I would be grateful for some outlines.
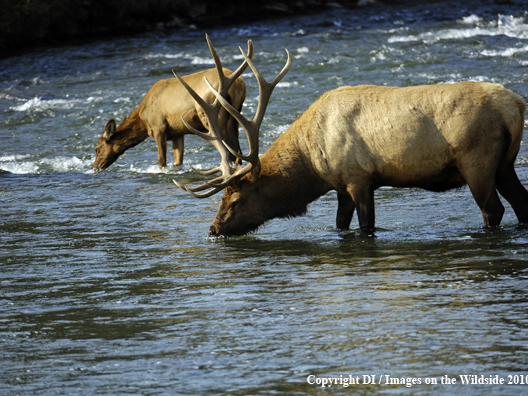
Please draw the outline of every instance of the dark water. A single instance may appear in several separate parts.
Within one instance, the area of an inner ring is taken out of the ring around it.
[[[251,236],[221,240],[207,239],[207,230],[219,204],[220,195],[200,201],[173,187],[171,178],[199,180],[186,167],[158,169],[153,139],[129,151],[104,173],[92,174],[93,150],[108,118],[120,119],[132,111],[155,80],[171,77],[172,67],[184,74],[212,67],[203,31],[178,31],[39,50],[0,61],[0,395],[317,395],[325,393],[379,395],[528,395],[528,230],[519,228],[509,205],[500,230],[483,230],[479,211],[467,188],[440,194],[411,189],[383,188],[376,193],[377,237],[364,237],[354,228],[347,233],[335,230],[336,196],[331,192],[311,205],[307,217],[272,221]],[[252,38],[256,49],[255,62],[265,76],[275,75],[285,62],[285,46],[294,54],[294,67],[275,91],[262,130],[261,151],[265,150],[309,104],[330,88],[365,83],[405,86],[466,80],[499,82],[528,100],[528,5],[501,6],[472,1],[456,6],[442,4],[332,11],[313,16],[261,22],[208,31],[227,68],[240,64],[237,47]],[[209,168],[218,162],[214,149],[196,137],[187,137],[185,160],[198,167]],[[502,385],[462,385],[460,375],[474,375],[505,379]],[[324,387],[306,380],[359,377],[360,385]],[[248,72],[244,75],[249,90],[244,113],[251,114],[257,103],[256,82]],[[516,166],[521,181],[528,187],[528,147],[523,144]],[[391,384],[386,376],[422,383]],[[457,379],[456,384],[441,384],[444,376]],[[376,385],[365,380],[374,374]]]

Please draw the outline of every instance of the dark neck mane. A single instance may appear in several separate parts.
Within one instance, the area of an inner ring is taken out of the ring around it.
[[[293,217],[305,214],[307,210],[307,205],[326,193],[332,188],[316,174],[309,159],[304,156],[302,151],[293,140],[281,136],[277,141],[261,158],[261,172],[258,182],[261,193],[269,196],[264,198],[273,206],[273,218],[280,217]]]

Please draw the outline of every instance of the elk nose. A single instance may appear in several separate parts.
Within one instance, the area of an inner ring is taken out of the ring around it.
[[[93,164],[92,166],[92,170],[96,171],[100,171],[104,169],[102,165],[101,166],[101,161],[99,161],[96,159]]]
[[[211,237],[215,237],[219,235],[218,232],[218,230],[216,226],[212,225],[211,226],[209,230],[209,236]]]

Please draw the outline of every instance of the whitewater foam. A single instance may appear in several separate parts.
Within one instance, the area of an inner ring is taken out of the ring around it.
[[[0,157],[0,170],[15,174],[31,174],[54,173],[73,171],[84,171],[91,168],[92,162],[92,158],[80,159],[74,156],[70,157],[60,156],[52,158],[32,159],[32,156],[28,155],[5,155]]]
[[[408,35],[406,36],[400,35],[389,37],[387,41],[390,43],[407,42],[422,41],[429,43],[434,43],[443,40],[457,39],[462,40],[479,36],[506,36],[511,38],[528,39],[528,27],[525,17],[519,17],[499,15],[497,20],[485,24],[481,18],[474,16],[465,17],[459,22],[462,28],[458,27],[440,30],[435,32],[427,32],[416,35]],[[476,25],[473,27],[466,27],[471,24]]]
[[[516,48],[509,48],[502,50],[485,50],[481,52],[481,55],[494,57],[495,56],[509,57],[518,54],[523,53],[527,53],[528,51],[528,45],[525,45],[527,46]]]
[[[132,164],[129,169],[129,171],[134,173],[141,174],[182,174],[187,172],[191,169],[187,166],[176,166],[170,165],[164,168],[161,168],[157,165],[147,165],[143,167]]]
[[[70,109],[74,107],[75,105],[80,103],[84,104],[102,100],[101,98],[91,97],[84,99],[43,99],[40,97],[36,97],[27,100],[21,99],[16,99],[23,102],[22,104],[10,107],[10,110],[22,112],[32,111],[36,112],[40,112],[48,110],[59,110]]]
[[[143,57],[147,60],[161,58],[169,59],[173,59],[182,58],[184,55],[182,53],[176,54],[170,54],[158,53],[154,54],[148,54]]]

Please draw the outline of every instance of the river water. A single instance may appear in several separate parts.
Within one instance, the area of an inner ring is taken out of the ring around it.
[[[207,233],[222,194],[200,201],[173,186],[172,178],[203,182],[186,167],[159,170],[152,138],[130,150],[105,172],[91,173],[95,145],[110,117],[120,120],[135,108],[154,81],[171,77],[171,68],[185,74],[213,67],[202,30],[181,30],[35,50],[0,61],[0,395],[317,395],[325,393],[368,395],[527,395],[528,384],[528,229],[520,228],[509,204],[500,229],[484,230],[480,213],[467,188],[439,194],[416,189],[381,188],[376,194],[377,228],[376,237],[360,235],[355,217],[349,232],[335,230],[336,196],[332,191],[309,206],[306,217],[272,221],[248,237],[210,240]],[[341,10],[207,30],[226,67],[235,68],[242,61],[237,48],[252,38],[256,51],[254,61],[265,76],[272,77],[284,66],[286,47],[295,55],[292,69],[274,92],[261,133],[261,153],[323,92],[344,85],[369,84],[404,86],[473,80],[499,82],[528,100],[528,6],[471,2]],[[207,169],[219,162],[215,150],[196,136],[186,137],[185,162]],[[245,72],[248,94],[243,114],[254,113],[258,96],[255,78]],[[528,187],[528,144],[522,145],[516,166],[521,181]],[[504,381],[503,385],[462,384],[463,374]],[[321,387],[322,377],[352,378],[358,385]]]

